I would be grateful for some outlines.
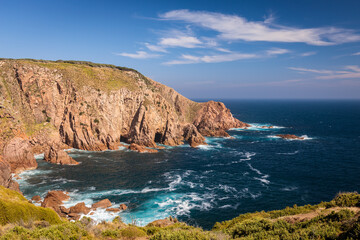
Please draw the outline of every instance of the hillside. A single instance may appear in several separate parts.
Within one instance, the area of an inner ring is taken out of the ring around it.
[[[274,211],[250,213],[243,214],[231,220],[215,224],[211,232],[179,222],[171,217],[166,219],[155,221],[144,227],[123,223],[119,217],[115,218],[112,222],[104,222],[97,224],[89,218],[83,218],[79,221],[69,222],[66,218],[60,221],[55,212],[51,210],[35,206],[15,191],[0,187],[0,225],[0,239],[130,239],[179,240],[236,239],[360,239],[360,195],[356,193],[344,193],[337,196],[331,202],[323,202],[317,205],[296,206]]]
[[[13,189],[18,188],[11,178],[9,174],[36,168],[37,164],[33,156],[38,153],[45,153],[45,160],[57,164],[78,164],[62,150],[66,148],[74,148],[95,151],[99,151],[108,149],[115,150],[124,142],[130,144],[131,150],[155,152],[159,144],[175,146],[188,142],[193,148],[201,144],[206,144],[204,136],[228,136],[226,130],[235,127],[243,127],[248,125],[234,118],[224,104],[212,101],[204,103],[194,102],[184,97],[171,88],[156,82],[144,76],[135,70],[111,65],[74,61],[49,61],[24,59],[20,60],[2,59],[0,65],[0,184]]]

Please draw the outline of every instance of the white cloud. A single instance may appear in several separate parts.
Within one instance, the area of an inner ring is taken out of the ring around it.
[[[357,52],[351,55],[357,56],[360,56],[360,52]]]
[[[289,69],[301,72],[307,72],[319,74],[322,76],[317,76],[316,79],[347,79],[352,78],[359,79],[360,81],[360,67],[356,65],[350,65],[344,67],[345,70],[338,71],[326,70],[309,69],[303,68],[289,67]]]
[[[228,54],[209,55],[199,56],[189,55],[183,54],[180,59],[166,62],[164,64],[168,65],[183,64],[204,63],[215,63],[233,61],[245,59],[250,59],[259,57],[259,55],[254,54],[234,53],[230,53]]]
[[[273,16],[263,21],[249,21],[242,17],[235,15],[228,15],[219,13],[199,11],[179,10],[172,10],[159,16],[163,19],[184,21],[190,23],[209,29],[213,30],[219,33],[219,37],[225,40],[263,41],[272,42],[300,42],[312,45],[324,46],[352,42],[360,41],[360,35],[352,30],[332,27],[312,28],[296,28],[272,24],[273,20]]]
[[[162,38],[160,40],[159,45],[167,47],[175,47],[194,48],[199,47],[202,43],[200,40],[195,37],[191,36],[176,36],[178,37],[174,37]]]
[[[167,51],[164,47],[156,45],[148,44],[150,43],[145,43],[145,45],[150,51],[161,52],[166,53]]]
[[[301,54],[299,55],[303,57],[311,56],[317,54],[317,52],[313,51],[311,52],[305,52]]]
[[[128,57],[136,59],[142,59],[155,58],[161,56],[157,54],[151,54],[144,51],[138,51],[135,53],[118,53],[115,55],[125,56],[123,57]]]
[[[289,67],[289,68],[289,69],[301,72],[308,72],[322,74],[330,74],[334,73],[334,71],[326,70],[309,69],[305,68],[291,67]]]
[[[273,48],[273,49],[268,50],[265,52],[269,55],[279,55],[289,53],[290,51],[286,49],[277,48]]]

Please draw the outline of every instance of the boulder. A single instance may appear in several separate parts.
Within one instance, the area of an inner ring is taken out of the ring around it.
[[[100,201],[93,204],[92,204],[91,208],[95,209],[98,208],[107,208],[112,206],[112,204],[109,199],[104,199]]]
[[[135,143],[131,143],[129,147],[130,150],[136,151],[142,153],[154,153],[159,152],[155,149],[147,148],[148,147],[141,146]]]
[[[127,210],[128,207],[124,204],[120,204],[119,209],[122,210]]]
[[[70,213],[67,215],[71,220],[75,220],[76,221],[80,219],[80,214],[76,213]]]
[[[60,208],[64,201],[68,200],[70,197],[65,193],[61,191],[56,190],[54,191],[49,191],[41,204],[42,208],[43,207],[51,208],[61,216],[65,216],[65,215],[61,210]]]
[[[44,160],[48,162],[63,165],[75,165],[79,164],[79,163],[69,156],[66,152],[61,149],[60,150],[60,146],[56,144],[51,144],[53,145],[49,146],[44,155]]]
[[[41,202],[41,197],[38,195],[36,195],[31,198],[32,201],[37,203]]]
[[[114,212],[118,212],[121,210],[118,208],[109,208],[107,209],[105,210],[107,211]]]
[[[91,209],[87,207],[86,207],[84,202],[80,202],[82,203],[79,203],[74,206],[70,207],[70,211],[69,216],[72,213],[81,214],[79,213],[87,214],[89,213]]]

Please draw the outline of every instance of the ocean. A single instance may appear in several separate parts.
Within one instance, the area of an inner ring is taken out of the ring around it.
[[[228,107],[236,118],[253,125],[248,129],[232,129],[227,132],[234,138],[207,138],[207,145],[194,149],[186,145],[166,148],[155,154],[138,153],[123,149],[112,151],[94,152],[74,150],[67,152],[77,161],[82,163],[77,166],[62,166],[50,164],[42,160],[42,155],[37,156],[39,169],[23,172],[19,181],[20,187],[26,197],[30,198],[35,195],[45,196],[48,190],[67,190],[72,198],[64,206],[70,206],[83,201],[88,205],[99,200],[107,198],[117,206],[124,202],[130,209],[119,213],[111,213],[104,210],[97,210],[91,217],[98,221],[111,220],[118,215],[126,222],[144,225],[154,220],[172,216],[193,225],[209,229],[217,222],[233,218],[242,213],[266,210],[282,209],[286,206],[312,204],[330,200],[339,192],[360,191],[360,101],[330,100],[220,100]],[[275,134],[294,134],[305,137],[305,140],[288,140],[277,138]],[[262,129],[261,126],[275,126],[271,129]]]

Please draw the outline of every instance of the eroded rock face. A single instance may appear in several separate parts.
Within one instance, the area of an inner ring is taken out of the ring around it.
[[[4,186],[10,189],[20,192],[19,186],[17,182],[16,182],[12,179],[11,170],[9,163],[8,163],[2,159],[1,155],[0,157],[0,185]]]
[[[91,65],[51,62],[39,62],[28,60],[0,60],[0,76],[3,80],[0,84],[0,115],[5,117],[8,128],[21,128],[26,132],[31,132],[31,136],[7,138],[0,134],[0,141],[4,142],[0,147],[4,160],[11,166],[11,172],[16,172],[37,167],[32,150],[37,153],[45,152],[45,160],[57,164],[77,164],[74,160],[62,151],[65,145],[72,148],[95,151],[118,148],[121,140],[130,144],[130,148],[137,151],[156,152],[157,143],[173,146],[183,144],[185,140],[193,147],[205,143],[205,136],[229,136],[226,132],[229,128],[246,127],[247,125],[234,118],[224,104],[212,101],[204,103],[196,103],[186,98],[170,88],[145,77],[133,70]]]
[[[5,145],[3,152],[3,159],[7,161],[9,164],[12,172],[20,172],[24,170],[34,169],[37,167],[37,163],[34,157],[29,140],[18,137],[16,137],[12,139]]]
[[[49,191],[41,204],[42,208],[43,207],[51,208],[61,216],[65,216],[61,209],[61,205],[63,204],[63,201],[65,201],[69,199],[70,198],[67,194],[62,191],[55,190],[53,191]]]
[[[55,144],[48,147],[48,148],[44,154],[44,160],[55,164],[66,165],[75,165],[80,164],[72,158],[64,151],[59,146]]]
[[[226,137],[230,136],[225,131],[232,128],[243,128],[251,126],[245,123],[244,123],[233,117],[229,109],[225,107],[224,103],[218,102],[210,101],[203,104],[201,108],[197,113],[195,119],[193,123],[197,128],[201,134],[205,136],[222,137]]]

